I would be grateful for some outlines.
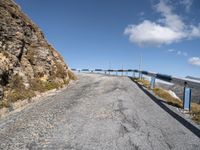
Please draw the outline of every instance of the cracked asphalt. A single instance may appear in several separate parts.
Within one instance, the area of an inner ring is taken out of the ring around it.
[[[200,138],[196,132],[200,131],[198,126],[196,126],[186,118],[175,108],[164,104],[172,113],[169,113],[161,107],[141,90],[136,83],[132,82],[128,77],[119,77],[91,74],[81,74],[77,74],[79,80],[63,90],[42,98],[42,100],[27,107],[23,110],[0,120],[0,149],[5,150],[18,150],[27,149],[34,150],[45,149],[60,150],[64,149],[75,150],[166,150],[170,149],[181,150],[200,150]],[[171,115],[174,112],[189,124],[185,125]],[[189,126],[193,126],[196,130],[192,132]]]

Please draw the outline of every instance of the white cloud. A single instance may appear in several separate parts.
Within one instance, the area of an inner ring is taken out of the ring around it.
[[[167,51],[171,53],[174,53],[178,55],[187,57],[188,55],[188,53],[183,51],[172,49],[168,49]]]
[[[174,52],[176,50],[172,49],[168,49],[168,52]]]
[[[183,38],[183,34],[182,33],[178,33],[171,29],[167,27],[162,26],[159,24],[146,20],[144,20],[141,24],[137,25],[130,25],[125,29],[124,33],[127,35],[129,35],[129,40],[140,45],[155,45],[170,44],[174,42],[174,41],[178,41]]]
[[[190,59],[189,57],[188,63],[193,65],[198,66],[200,67],[200,58],[198,57],[191,57]]]
[[[181,4],[185,6],[186,11],[189,12],[191,7],[193,3],[193,0],[183,0],[179,2],[181,3]]]
[[[181,55],[186,57],[187,55],[188,57],[188,53],[187,52],[177,51],[177,55]]]
[[[134,24],[129,26],[125,28],[124,33],[124,34],[129,36],[129,41],[140,45],[149,45],[160,46],[166,44],[170,44],[176,42],[178,42],[185,39],[191,39],[195,37],[200,37],[200,23],[198,26],[192,25],[187,25],[182,21],[181,17],[176,14],[173,13],[172,8],[171,6],[170,6],[162,0],[158,3],[158,4],[154,6],[156,12],[160,13],[162,17],[160,18],[155,22],[149,20],[145,20],[142,22],[136,25]]]
[[[155,4],[155,8],[158,13],[162,13],[161,14],[163,18],[159,19],[159,23],[160,22],[164,24],[164,26],[166,26],[171,29],[177,32],[179,32],[183,30],[185,26],[185,25],[182,20],[180,16],[177,15],[172,12],[172,7],[168,5],[163,1],[161,0],[156,6]]]
[[[191,25],[190,28],[191,28],[191,32],[189,36],[189,38],[196,37],[200,37],[200,24],[199,22],[198,26]]]
[[[179,51],[178,50],[177,55],[181,55],[182,53],[183,52]]]

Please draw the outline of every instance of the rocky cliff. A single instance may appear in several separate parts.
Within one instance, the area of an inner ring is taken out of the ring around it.
[[[70,80],[75,78],[73,74],[65,63],[63,59],[59,53],[48,43],[43,34],[41,30],[23,13],[18,5],[14,1],[10,0],[0,0],[0,97],[1,101],[0,106],[9,105],[10,102],[29,97],[31,97],[38,92],[42,92],[50,89],[57,88],[63,85],[68,83]]]

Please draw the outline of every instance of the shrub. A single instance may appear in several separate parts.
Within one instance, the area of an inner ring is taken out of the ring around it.
[[[37,78],[30,81],[30,86],[31,90],[41,92],[43,92],[54,89],[57,89],[62,86],[58,84],[60,83],[58,83],[56,82],[51,80],[47,81],[41,81],[41,80]]]
[[[10,107],[10,105],[9,101],[5,100],[7,101],[4,100],[2,101],[0,101],[0,109],[6,107],[6,108]]]
[[[8,101],[11,102],[16,102],[16,101],[25,99],[30,98],[36,95],[35,94],[32,90],[17,89],[19,90],[14,89],[16,90],[9,91],[11,92],[8,94]]]
[[[76,80],[77,80],[77,78],[74,73],[70,70],[68,70],[68,73],[69,79]]]
[[[63,85],[60,85],[57,83],[53,81],[47,81],[49,82],[45,82],[44,85],[45,90],[48,90],[57,89]]]
[[[54,67],[53,65],[52,73],[53,79],[54,77],[63,78],[64,79],[67,75],[67,74],[66,70],[63,65],[57,62],[56,61]]]
[[[26,89],[23,83],[23,81],[22,77],[21,77],[17,74],[15,75],[11,78],[11,79],[9,83],[10,90],[7,97],[9,103],[10,102],[14,102],[18,100],[21,100],[33,97],[34,95],[35,97],[35,93],[30,89]]]
[[[138,79],[138,82],[147,88],[151,87],[150,86],[150,82],[147,80],[142,79]]]
[[[195,103],[191,103],[191,110],[190,114],[192,115],[192,119],[199,124],[200,124],[200,105]]]
[[[36,78],[34,80],[33,78],[30,82],[30,89],[34,91],[43,92],[45,91],[44,85],[42,81],[40,79]]]
[[[69,84],[70,79],[66,80],[68,79],[64,79],[64,84],[67,85]]]

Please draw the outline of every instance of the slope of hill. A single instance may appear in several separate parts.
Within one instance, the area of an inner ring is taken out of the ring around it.
[[[196,80],[200,80],[200,78],[190,76],[187,76],[185,77],[191,79]]]
[[[8,105],[7,101],[10,102],[29,97],[32,97],[36,92],[34,91],[43,92],[50,89],[57,88],[67,83],[75,77],[68,67],[65,63],[61,55],[48,43],[43,34],[41,30],[23,13],[18,5],[14,1],[10,0],[0,0],[0,101],[0,106]]]

